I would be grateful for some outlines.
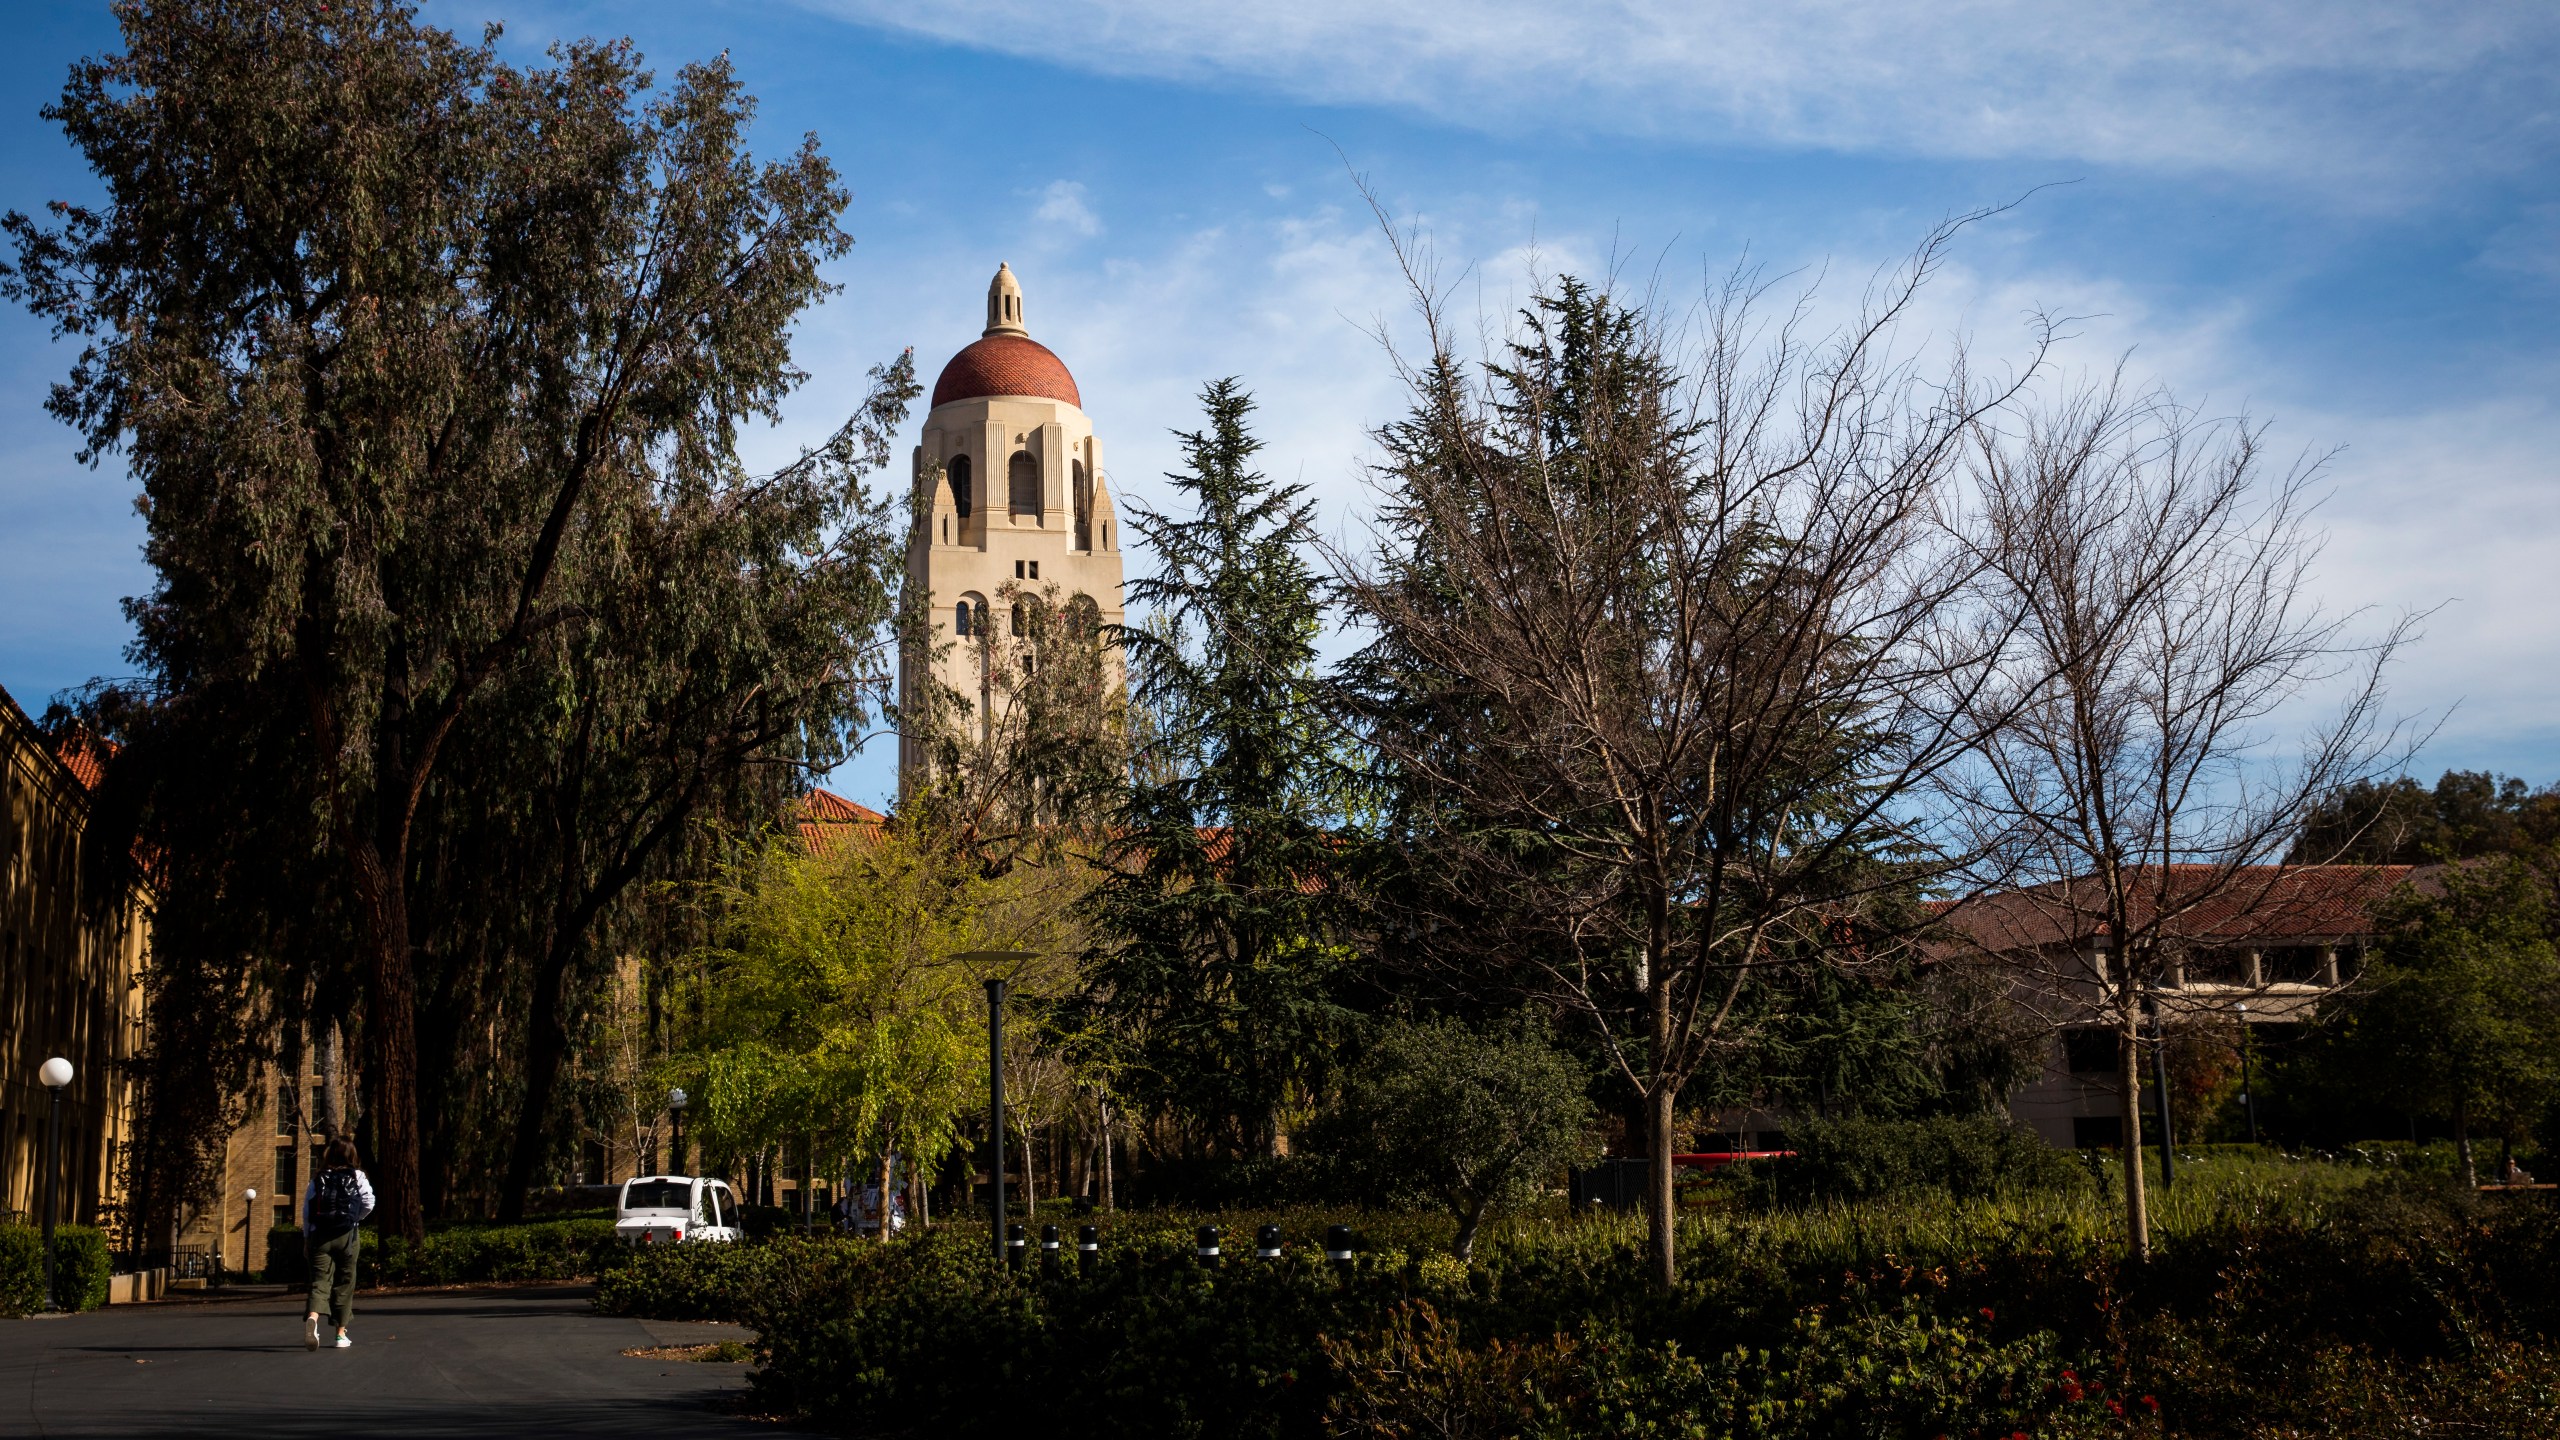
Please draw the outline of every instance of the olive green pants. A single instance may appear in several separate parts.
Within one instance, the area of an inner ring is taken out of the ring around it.
[[[310,1282],[307,1311],[329,1318],[336,1329],[345,1330],[351,1320],[362,1231],[352,1229],[324,1239],[314,1236],[309,1241]]]

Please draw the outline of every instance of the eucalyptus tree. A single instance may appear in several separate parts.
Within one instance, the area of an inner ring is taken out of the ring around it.
[[[94,206],[54,202],[49,222],[11,214],[7,291],[85,346],[50,408],[82,432],[91,461],[120,450],[143,491],[154,590],[135,604],[135,658],[166,697],[232,684],[289,706],[300,735],[265,803],[311,806],[346,898],[361,968],[365,1072],[387,1228],[422,1234],[411,845],[420,809],[471,707],[580,612],[566,585],[581,528],[632,496],[710,484],[731,470],[739,425],[774,410],[800,378],[788,354],[791,320],[829,288],[820,269],[851,243],[836,222],[847,199],[812,137],[775,164],[755,164],[744,148],[753,106],[725,60],[686,67],[662,90],[627,43],[574,41],[532,67],[502,62],[493,29],[475,46],[425,24],[397,0],[278,0],[277,4],[119,5],[122,51],[82,62],[48,111],[99,175],[105,198]]]

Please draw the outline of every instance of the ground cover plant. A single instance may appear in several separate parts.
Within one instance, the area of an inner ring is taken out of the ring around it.
[[[600,1303],[624,1313],[746,1320],[760,1329],[758,1387],[778,1405],[850,1434],[1208,1436],[1948,1436],[2537,1434],[2560,1423],[2560,1209],[2525,1198],[2479,1200],[2425,1179],[2280,1158],[2197,1156],[2157,1198],[2153,1259],[2125,1261],[2119,1209],[2093,1185],[1959,1199],[1939,1190],[1762,1211],[1732,1199],[1684,1218],[1678,1284],[1652,1286],[1642,1220],[1543,1212],[1487,1222],[1472,1265],[1451,1258],[1452,1220],[1418,1213],[1172,1212],[1109,1216],[1095,1273],[1007,1273],[988,1255],[984,1227],[953,1225],[885,1247],[805,1237],[730,1249],[670,1246],[609,1276]],[[1352,1222],[1361,1248],[1346,1274],[1314,1243],[1332,1221]],[[1258,1225],[1279,1223],[1290,1244],[1278,1260],[1243,1259]],[[1223,1226],[1225,1264],[1208,1270],[1193,1255],[1195,1225]]]

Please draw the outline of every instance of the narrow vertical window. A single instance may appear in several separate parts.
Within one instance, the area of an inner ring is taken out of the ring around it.
[[[1071,463],[1071,486],[1074,544],[1077,549],[1088,550],[1092,547],[1091,485],[1089,475],[1084,462],[1079,459]]]
[[[955,634],[958,638],[969,638],[972,632],[971,625],[971,605],[964,599],[955,606],[954,622]]]
[[[971,516],[973,504],[970,460],[966,454],[952,456],[947,466],[948,482],[952,492],[954,508],[958,516],[964,521]]]
[[[1008,479],[1009,507],[1013,516],[1017,518],[1028,516],[1037,521],[1042,509],[1041,479],[1038,462],[1026,451],[1016,451],[1010,459]]]
[[[1025,607],[1018,601],[1011,606],[1011,632],[1016,637],[1022,636],[1026,631],[1026,620]]]

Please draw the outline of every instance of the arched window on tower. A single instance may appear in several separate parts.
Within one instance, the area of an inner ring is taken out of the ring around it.
[[[964,521],[972,515],[973,503],[970,459],[961,453],[950,458],[946,468],[956,514]]]
[[[1079,459],[1071,463],[1071,488],[1072,494],[1074,547],[1083,550],[1092,549],[1091,500],[1090,479],[1084,462]]]
[[[1037,524],[1042,508],[1041,481],[1038,462],[1026,451],[1016,451],[1010,459],[1008,480],[1009,506],[1012,515],[1017,519],[1028,516]]]
[[[957,638],[965,640],[972,637],[972,607],[966,599],[956,603],[954,617],[954,633]]]
[[[1017,600],[1011,607],[1011,634],[1018,638],[1024,636],[1027,630],[1025,606]]]

